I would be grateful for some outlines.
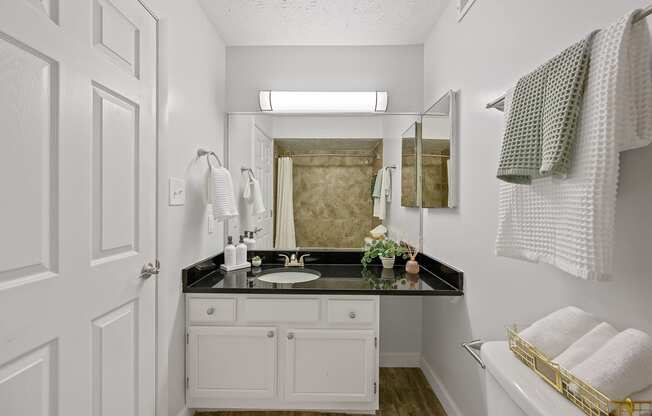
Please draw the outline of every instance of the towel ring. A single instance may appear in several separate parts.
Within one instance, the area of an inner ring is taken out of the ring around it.
[[[223,165],[221,161],[215,152],[203,149],[201,149],[201,148],[197,150],[197,158],[199,158],[203,156],[207,156],[207,163],[210,169],[211,167],[212,169],[212,165],[210,161],[210,157],[212,156],[216,159],[218,163],[218,167],[223,167]]]

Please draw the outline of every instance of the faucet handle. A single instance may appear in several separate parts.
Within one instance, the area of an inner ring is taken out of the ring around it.
[[[301,254],[299,261],[302,267],[304,264],[304,259],[305,257],[309,257],[311,255],[309,254],[303,254],[302,256]]]
[[[279,254],[278,257],[280,258],[284,258],[285,260],[284,266],[285,265],[287,267],[290,261],[289,257],[287,255],[283,254]]]

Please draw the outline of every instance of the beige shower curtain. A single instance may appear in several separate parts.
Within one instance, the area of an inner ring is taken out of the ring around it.
[[[275,248],[292,249],[296,248],[295,229],[293,207],[293,163],[291,158],[287,157],[278,158],[277,192],[276,230]]]

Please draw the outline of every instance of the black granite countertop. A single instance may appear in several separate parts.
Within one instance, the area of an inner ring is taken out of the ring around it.
[[[219,269],[219,265],[223,262],[223,254],[201,261],[182,270],[183,288],[184,293],[258,293],[299,294],[357,294],[380,295],[458,296],[463,295],[463,273],[428,256],[421,254],[416,258],[421,267],[419,274],[411,274],[405,273],[405,261],[397,257],[394,269],[384,269],[380,263],[373,263],[365,269],[361,264],[362,251],[355,250],[339,251],[301,250],[299,254],[311,253],[305,260],[305,268],[321,272],[321,278],[309,282],[290,284],[280,284],[264,282],[256,278],[268,269],[283,267],[282,261],[277,256],[282,253],[290,253],[286,250],[259,250],[249,253],[251,257],[257,255],[263,259],[263,265],[258,268],[251,268],[228,272]]]

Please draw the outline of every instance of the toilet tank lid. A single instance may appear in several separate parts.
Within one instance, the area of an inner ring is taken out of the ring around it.
[[[525,413],[531,416],[583,416],[584,414],[543,380],[524,364],[519,361],[510,350],[507,341],[500,342],[488,342],[483,344],[481,351],[482,358],[486,365],[486,371],[491,374],[510,397]]]

